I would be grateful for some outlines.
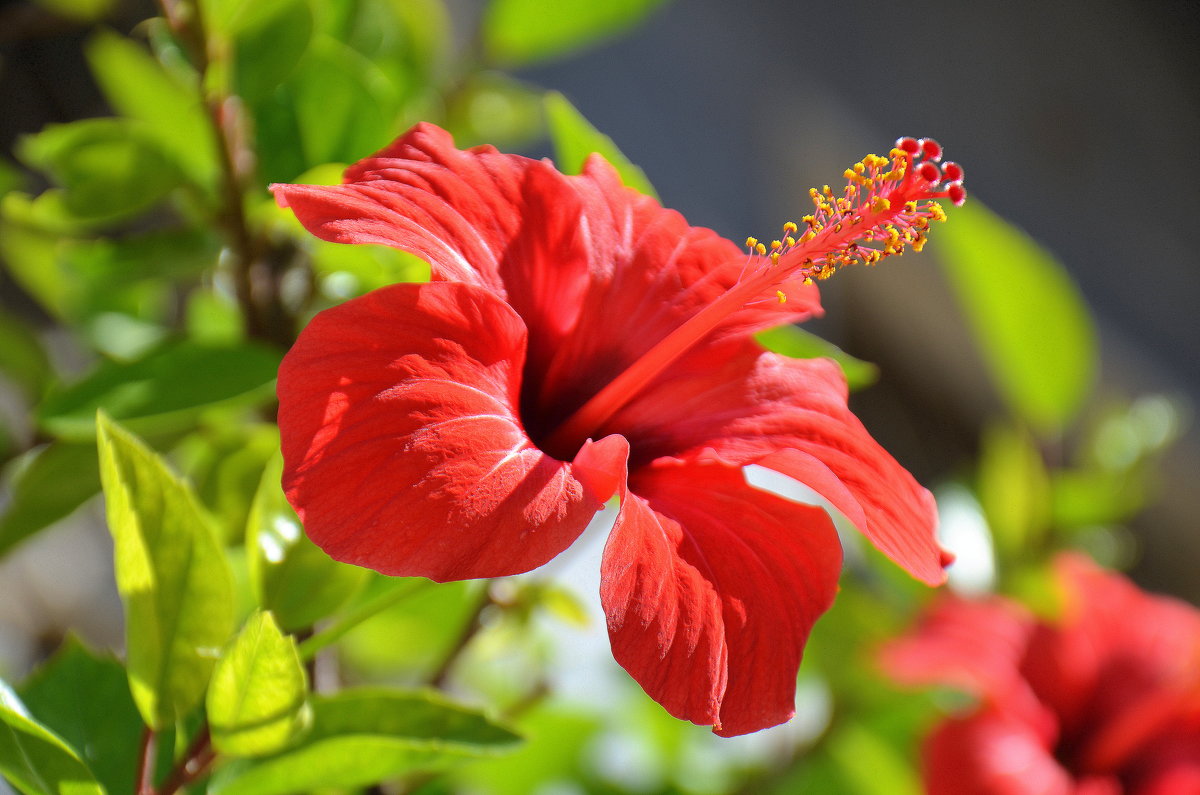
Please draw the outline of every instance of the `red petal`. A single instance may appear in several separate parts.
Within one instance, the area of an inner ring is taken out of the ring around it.
[[[928,795],[1077,795],[1076,785],[1067,771],[1061,767],[1036,729],[999,712],[985,710],[966,718],[948,721],[937,728],[924,745],[924,768]],[[1119,788],[1111,793],[1117,795]]]
[[[582,449],[576,467],[547,457],[529,441],[516,415],[525,344],[525,326],[508,306],[485,291],[464,284],[438,283],[387,287],[319,314],[307,327],[281,365],[278,385],[280,426],[285,463],[284,488],[311,538],[334,558],[393,574],[442,580],[500,576],[526,571],[547,561],[570,544],[623,479],[625,441],[616,437]]]
[[[601,593],[615,658],[671,715],[700,724],[712,724],[723,737],[748,733],[786,721],[793,715],[796,673],[812,623],[832,604],[841,567],[841,549],[831,522],[821,509],[792,503],[748,486],[737,468],[667,460],[637,473],[626,496],[603,556]]]
[[[760,464],[800,481],[827,499],[863,532],[873,544],[917,578],[931,585],[945,580],[944,567],[952,558],[938,546],[935,534],[937,510],[932,497],[870,435],[848,408],[846,383],[837,365],[825,359],[796,360],[765,352],[751,340],[734,340],[701,348],[689,354],[604,427],[636,441],[637,461],[708,450],[730,464]]]

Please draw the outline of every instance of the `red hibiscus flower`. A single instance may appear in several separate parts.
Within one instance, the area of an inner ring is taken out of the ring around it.
[[[935,142],[904,139],[888,158],[871,156],[849,171],[845,192],[812,191],[814,213],[769,245],[749,240],[750,253],[622,185],[611,165],[593,156],[581,176],[564,176],[547,163],[481,148],[460,152],[444,130],[421,124],[376,155],[349,167],[341,186],[275,185],[275,195],[314,235],[334,242],[386,244],[414,253],[432,264],[432,283],[392,285],[321,313],[309,324],[281,366],[278,387],[286,492],[311,538],[333,557],[391,574],[445,580],[504,576],[532,570],[568,547],[607,500],[618,494],[622,504],[604,554],[601,593],[615,657],[668,712],[731,736],[784,722],[792,715],[796,672],[810,627],[833,600],[841,563],[840,545],[826,512],[752,488],[743,477],[743,466],[756,463],[792,477],[822,494],[894,560],[924,582],[940,584],[947,559],[935,541],[931,495],[877,445],[847,408],[845,382],[833,362],[790,360],[762,350],[751,333],[819,313],[814,277],[923,243],[930,219],[942,216],[932,198],[963,199],[959,166],[939,165]]]
[[[925,777],[930,795],[1194,795],[1200,792],[1200,611],[1176,600],[1148,595],[1120,576],[1103,571],[1081,557],[1065,556],[1056,563],[1064,601],[1062,617],[1053,623],[1038,620],[1016,604],[997,597],[981,603],[945,597],[909,636],[884,649],[883,664],[899,681],[916,684],[945,684],[974,693],[981,701],[975,711],[950,719],[935,729],[924,746]]]

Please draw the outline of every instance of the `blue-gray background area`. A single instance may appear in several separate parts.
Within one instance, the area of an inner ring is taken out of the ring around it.
[[[883,152],[900,135],[935,136],[966,170],[968,191],[1056,253],[1086,297],[1101,327],[1102,370],[1096,403],[1158,391],[1181,396],[1194,408],[1200,395],[1200,259],[1196,252],[1200,50],[1200,3],[1177,0],[892,3],[678,0],[658,10],[644,27],[586,53],[519,72],[526,80],[561,91],[647,173],[667,205],[735,240],[772,236],[782,222],[805,212],[807,187],[830,182],[866,152]],[[873,269],[844,272],[822,286],[828,315],[812,328],[884,369],[882,383],[853,397],[853,405],[876,435],[926,482],[965,473],[982,425],[1001,410],[935,262],[913,254]],[[1136,574],[1145,585],[1200,600],[1200,489],[1200,444],[1194,427],[1167,458],[1160,503],[1135,522]],[[1029,328],[1029,345],[1038,346],[1041,329]]]

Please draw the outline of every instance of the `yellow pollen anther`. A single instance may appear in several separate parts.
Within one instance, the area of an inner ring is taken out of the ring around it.
[[[802,235],[800,239],[801,243],[807,242],[813,239],[817,235],[813,230],[809,230]]]
[[[796,223],[790,221],[783,224],[783,233],[788,234],[794,233],[798,231],[798,227]]]
[[[777,251],[782,248],[782,242],[778,240],[773,240],[770,245],[771,251]]]
[[[929,206],[930,215],[935,220],[939,222],[943,222],[947,219],[945,213],[942,207],[936,202],[931,202]]]
[[[781,290],[776,290],[776,296],[780,304],[786,303],[787,297],[785,293]]]
[[[761,256],[766,254],[766,247],[763,243],[759,243],[755,245],[755,250],[757,254]]]
[[[781,255],[777,252],[773,252],[770,256],[771,262],[773,266],[778,264]]]
[[[885,212],[890,209],[890,204],[889,200],[881,196],[876,196],[871,202],[871,209],[873,212],[880,213]]]
[[[917,201],[909,201],[905,203],[905,211],[911,213],[916,212],[917,208]]]
[[[753,249],[757,246],[758,242],[757,238],[751,237],[747,237],[745,244],[747,248]]]
[[[790,235],[785,238],[784,243],[788,247],[793,247],[797,244],[795,238]]]

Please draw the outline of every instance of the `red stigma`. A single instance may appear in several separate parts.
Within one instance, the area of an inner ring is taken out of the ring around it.
[[[961,182],[965,176],[962,167],[955,162],[948,161],[942,165],[942,170],[944,177],[947,182]]]
[[[942,147],[935,140],[928,138],[923,138],[918,143],[923,152],[925,158],[936,162],[940,160],[942,155]]]
[[[962,185],[956,181],[947,186],[946,190],[947,196],[955,206],[962,206],[966,198],[966,192]]]
[[[918,166],[917,174],[931,184],[936,184],[941,180],[942,176],[941,172],[935,164],[926,160]]]
[[[911,155],[916,155],[921,148],[921,144],[915,138],[909,137],[900,137],[895,143],[896,148],[900,149]]]

